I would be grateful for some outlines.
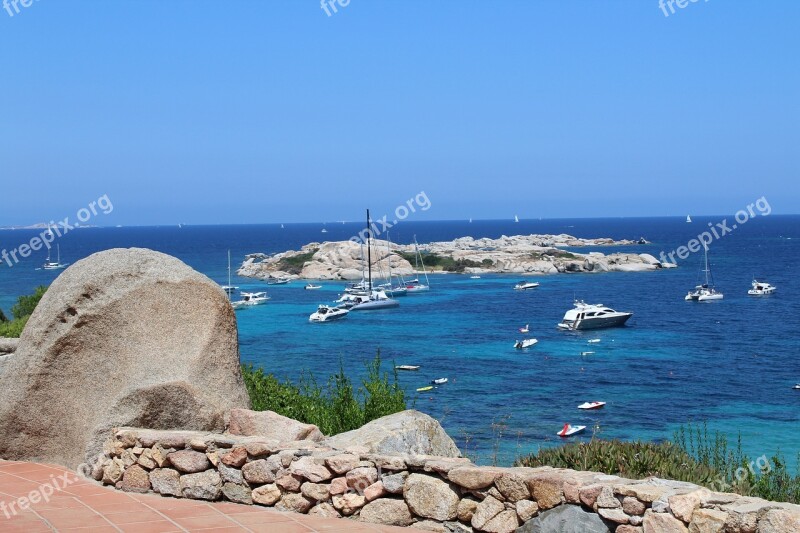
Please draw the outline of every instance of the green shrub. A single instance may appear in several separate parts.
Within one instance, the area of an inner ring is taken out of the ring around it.
[[[5,315],[0,310],[0,337],[8,337],[19,338],[30,316],[47,290],[46,286],[38,286],[32,295],[20,296],[17,302],[11,309],[13,320],[9,321]]]
[[[278,270],[292,274],[300,274],[305,263],[311,260],[318,249],[315,248],[305,253],[300,253],[280,259],[277,264]]]
[[[341,366],[337,373],[329,377],[325,386],[319,385],[314,376],[308,372],[303,372],[297,384],[287,381],[282,382],[271,374],[265,374],[262,368],[255,369],[252,365],[242,365],[243,374],[253,409],[258,411],[270,410],[299,421],[317,425],[324,434],[332,435],[358,428],[375,419],[407,409],[404,390],[398,384],[396,372],[390,377],[389,373],[382,371],[382,362],[379,352],[374,359],[366,363],[367,375],[362,381],[361,387],[355,388]]]
[[[711,437],[705,425],[696,428],[690,425],[676,431],[672,441],[656,443],[636,441],[630,442],[600,440],[594,438],[589,442],[577,442],[554,448],[542,449],[534,454],[520,458],[516,461],[516,465],[533,467],[546,466],[603,472],[633,479],[639,479],[652,476],[693,483],[716,491],[729,492],[777,501],[800,503],[800,474],[789,475],[784,458],[779,453],[769,459],[763,456],[753,461],[743,454],[740,439],[735,448],[730,447],[725,436],[717,432]]]

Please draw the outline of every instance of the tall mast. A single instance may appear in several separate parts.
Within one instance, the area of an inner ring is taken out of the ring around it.
[[[369,209],[367,209],[367,245],[368,267],[368,288],[371,298],[372,292],[371,264],[371,222]]]
[[[228,287],[230,291],[231,283],[231,252],[229,248],[228,253]]]

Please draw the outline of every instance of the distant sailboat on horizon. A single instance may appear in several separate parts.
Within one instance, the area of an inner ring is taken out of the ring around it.
[[[519,219],[518,215],[515,215],[514,218],[515,223],[519,223]]]
[[[687,215],[686,219],[686,223],[692,223],[692,220],[690,215]]]

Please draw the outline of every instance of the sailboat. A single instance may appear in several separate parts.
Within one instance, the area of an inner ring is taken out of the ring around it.
[[[351,307],[349,311],[361,311],[378,310],[394,308],[399,306],[399,302],[388,297],[384,290],[374,290],[372,282],[371,242],[371,221],[369,209],[367,209],[367,244],[368,288],[368,296],[361,298],[359,302]]]
[[[228,249],[228,284],[221,287],[229,296],[240,288],[237,286],[232,286],[231,279],[231,253]]]
[[[67,263],[64,264],[60,263],[60,246],[61,245],[57,244],[57,261],[52,263],[49,250],[48,248],[48,255],[45,262],[42,267],[45,270],[56,270],[65,268],[69,264]]]
[[[686,219],[686,223],[692,223],[692,220],[690,215],[687,215]]]
[[[387,260],[388,274],[386,283],[380,285],[381,288],[385,288],[386,292],[393,298],[405,296],[407,295],[407,289],[404,282],[398,286],[394,286],[392,280],[392,272],[391,261],[388,259],[391,254],[391,243],[388,230],[387,232],[386,238],[387,246]]]
[[[515,223],[519,223],[519,220],[518,215],[515,215],[514,218]]]
[[[701,301],[722,300],[724,295],[715,289],[708,259],[708,245],[704,244],[705,269],[701,270],[705,275],[705,283],[696,286],[694,290],[689,291],[685,298],[686,301]]]
[[[417,270],[421,264],[423,273],[425,277],[426,284],[421,284],[417,278],[409,281],[406,286],[407,291],[409,294],[413,293],[429,291],[430,289],[429,281],[422,256],[418,246],[416,235],[414,235],[414,242],[416,255],[415,262],[415,270]]]

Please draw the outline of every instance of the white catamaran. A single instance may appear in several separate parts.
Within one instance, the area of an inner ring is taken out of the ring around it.
[[[717,291],[714,285],[709,263],[708,258],[708,246],[704,243],[704,253],[705,267],[702,271],[705,275],[705,282],[696,286],[694,289],[689,291],[685,298],[686,301],[706,301],[719,300],[723,299],[723,294]]]

